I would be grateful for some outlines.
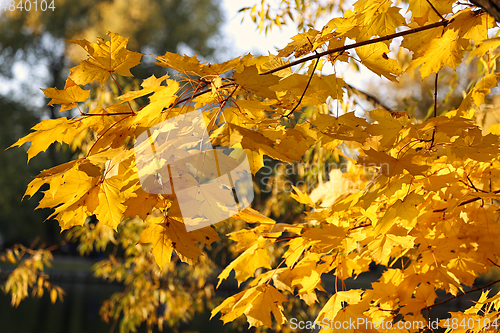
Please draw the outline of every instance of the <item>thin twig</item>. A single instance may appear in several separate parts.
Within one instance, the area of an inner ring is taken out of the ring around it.
[[[359,95],[363,95],[367,101],[373,104],[373,106],[384,109],[392,113],[394,111],[384,104],[376,97],[366,92],[360,90],[347,83],[345,83],[348,91],[350,90],[351,91],[355,94],[359,96]]]
[[[118,87],[122,94],[123,96],[124,92],[122,88],[112,74],[112,72],[110,72],[110,76],[115,83]],[[131,113],[136,113],[133,110],[132,105],[131,107],[130,101],[127,101],[127,103],[131,111]]]
[[[482,199],[481,197],[476,197],[462,202],[457,206],[459,207]],[[443,209],[438,209],[432,211],[434,212],[442,212],[446,211],[447,208],[441,208]],[[500,193],[500,190],[496,190],[498,191],[488,192],[496,194]]]
[[[438,73],[436,72],[435,78],[434,95],[434,117],[437,117],[437,97],[438,79]]]
[[[194,94],[181,100],[175,102],[172,106],[175,106],[182,103],[195,98],[199,96],[212,91],[211,89],[207,89],[207,90],[202,91]],[[228,83],[223,85],[222,85],[218,88],[223,88],[230,87],[236,85],[236,83]],[[168,108],[164,108],[163,110],[170,108],[169,106]]]
[[[317,59],[311,74],[304,90],[298,102],[292,110],[287,114],[283,116],[288,118],[298,107],[301,103],[304,96],[308,88],[313,76],[319,62],[319,59]]]
[[[493,265],[499,268],[500,268],[500,265],[499,265],[494,262],[489,258],[487,258]]]
[[[440,305],[448,302],[454,299],[473,292],[478,291],[496,283],[500,282],[500,279],[498,279],[480,287],[475,288],[464,292],[460,294],[449,298],[443,301],[435,303],[429,306],[422,308],[422,310],[426,310],[438,305]]]
[[[275,68],[265,72],[259,74],[264,75],[271,74],[276,72],[313,59],[319,58],[323,56],[351,49],[358,47],[392,39],[410,34],[413,34],[418,32],[423,31],[442,26],[445,27],[453,21],[453,20],[446,20],[440,21],[435,23],[412,29],[407,30],[389,35],[356,43],[349,45],[347,45],[329,50],[305,57],[284,65]]]
[[[94,114],[84,113],[80,115],[82,116],[109,116],[126,115],[133,115],[136,113],[128,112],[119,112],[117,113],[110,113]]]
[[[441,20],[445,20],[444,18],[437,10],[429,0],[426,0],[427,2],[435,13],[439,16]]]

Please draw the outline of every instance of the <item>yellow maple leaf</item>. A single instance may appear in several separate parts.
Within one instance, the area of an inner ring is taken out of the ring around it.
[[[431,6],[428,1],[424,0],[410,0],[408,10],[412,12],[412,20],[419,23],[420,27],[429,21],[434,22],[440,20],[439,16],[434,12],[436,10],[442,15],[452,12],[452,7],[455,1],[447,0],[438,0],[432,1],[432,5],[436,8],[434,10]]]
[[[298,294],[301,295],[309,295],[307,296],[315,295],[315,290],[325,291],[321,284],[321,278],[323,273],[326,273],[333,269],[333,256],[324,257],[325,261],[321,263],[319,263],[321,255],[317,253],[313,253],[309,252],[294,266],[280,274],[276,280],[281,282],[285,285],[289,286],[290,290],[294,290],[295,287],[298,287]],[[317,299],[314,296],[313,301]]]
[[[475,85],[470,94],[473,102],[479,107],[484,102],[485,96],[490,93],[490,89],[496,87],[498,78],[499,78],[499,73],[495,74],[488,74],[485,76]]]
[[[300,33],[292,38],[293,41],[289,43],[286,47],[280,50],[277,57],[287,57],[293,53],[296,58],[313,51],[313,46],[312,42],[319,33],[316,29],[310,29],[306,32]]]
[[[418,157],[418,154],[405,154],[402,158],[397,159],[383,152],[378,152],[372,149],[364,151],[367,156],[360,156],[358,162],[361,165],[367,167],[371,166],[380,167],[380,173],[387,176],[392,176],[402,174],[404,169],[414,175],[419,175],[426,171],[430,167],[424,164],[422,165],[417,164],[412,161],[414,157]]]
[[[144,120],[157,117],[161,112],[165,108],[171,105],[177,98],[176,94],[179,89],[179,84],[177,81],[168,79],[166,80],[167,84],[166,86],[159,86],[154,89],[154,94],[149,97],[150,103],[143,108],[137,112],[134,120],[137,124]],[[152,87],[147,87],[142,90],[148,90],[153,89]]]
[[[460,37],[454,29],[446,29],[443,35],[440,37],[432,39],[426,47],[426,51],[419,57],[412,61],[406,71],[410,71],[421,65],[422,65],[420,69],[421,77],[424,78],[428,76],[432,73],[437,73],[445,64],[454,69],[459,63],[460,63],[464,49],[468,46],[468,41]]]
[[[168,74],[158,78],[154,75],[144,80],[141,85],[143,89],[136,91],[137,90],[130,91],[124,94],[119,96],[118,98],[122,103],[131,101],[146,95],[153,93],[161,87],[161,83],[169,78]]]
[[[272,328],[271,312],[280,325],[284,324],[286,320],[283,314],[283,307],[282,303],[288,300],[274,287],[267,284],[263,284],[251,288],[228,298],[211,312],[211,319],[218,313],[222,313],[221,319],[225,323],[232,321],[245,313],[250,326],[258,326],[265,325]]]
[[[61,104],[60,112],[72,109],[78,105],[78,102],[82,102],[87,100],[90,95],[90,90],[85,90],[81,89],[79,85],[73,85],[63,90],[59,90],[56,88],[41,89],[44,93],[47,98],[52,98],[52,100],[47,104],[51,106],[55,104]]]
[[[424,54],[427,50],[430,42],[436,38],[440,37],[443,32],[444,27],[437,27],[433,29],[424,30],[413,34],[406,35],[403,40],[401,44],[402,47],[406,48],[414,53],[413,58],[415,59],[420,56]],[[414,28],[418,28],[420,25],[415,22],[409,23],[409,27]]]
[[[124,76],[132,76],[129,69],[139,64],[142,56],[142,53],[132,52],[126,49],[129,38],[125,38],[109,31],[107,35],[111,37],[111,41],[104,42],[101,38],[97,43],[92,43],[85,40],[69,40],[68,42],[76,44],[80,46],[88,53],[89,57],[78,65],[70,69],[70,77],[76,84],[83,85],[93,81],[104,83],[109,77],[113,73]]]
[[[234,260],[220,273],[218,277],[219,281],[217,287],[219,287],[222,281],[227,278],[233,269],[235,270],[236,274],[236,278],[239,285],[246,280],[254,275],[256,269],[262,267],[270,269],[270,259],[267,248],[262,248],[262,245],[258,243],[255,243]]]
[[[495,37],[497,38],[492,38],[485,40],[477,47],[472,51],[470,53],[467,60],[467,63],[470,63],[474,57],[479,56],[477,57],[481,57],[492,50],[493,50],[497,49],[500,45],[500,37]]]
[[[252,66],[245,67],[240,71],[236,71],[233,75],[233,79],[242,87],[248,91],[264,98],[276,98],[276,94],[269,87],[273,86],[279,83],[280,78],[275,75],[259,75],[259,71],[258,66],[254,65]]]
[[[384,36],[392,34],[396,32],[396,28],[405,25],[405,18],[398,12],[402,9],[398,7],[392,7],[382,10],[379,8],[376,13],[370,14],[366,13],[357,19],[361,24],[359,33],[356,37],[358,41],[367,40],[374,36]],[[390,1],[385,3],[389,5]]]
[[[387,265],[392,251],[393,251],[393,247],[401,247],[404,249],[412,248],[414,244],[415,237],[407,235],[408,236],[399,236],[391,234],[380,234],[375,240],[371,241],[368,245],[368,249],[370,250],[370,254],[372,258],[376,263],[380,264]]]
[[[63,117],[55,119],[48,119],[39,123],[32,128],[34,131],[25,136],[9,147],[20,146],[27,142],[31,143],[27,152],[28,156],[28,161],[39,153],[45,151],[51,144],[55,142],[71,144],[74,138],[86,128],[86,126],[77,121]]]
[[[184,224],[176,218],[169,216],[165,217],[161,216],[148,219],[146,220],[148,227],[142,231],[140,241],[141,243],[152,243],[152,252],[156,262],[160,268],[163,268],[166,264],[170,262],[172,252],[174,249],[183,261],[191,264],[195,262],[201,253],[196,242],[202,242],[206,244],[210,244],[219,239],[217,232],[211,226],[195,230],[191,232],[187,232]]]
[[[141,187],[138,190],[134,192],[133,196],[127,199],[124,203],[124,205],[126,208],[124,212],[124,218],[132,218],[138,216],[143,220],[145,220],[152,210],[157,204],[159,200],[158,195],[145,192]]]
[[[416,207],[424,201],[422,196],[412,192],[403,199],[404,200],[399,199],[385,211],[383,217],[376,222],[374,231],[375,235],[384,234],[399,220],[406,221],[402,224],[408,227],[412,227],[414,221],[420,213],[423,213]]]
[[[344,302],[348,304],[358,304],[361,300],[361,295],[363,294],[363,290],[359,289],[352,289],[347,291],[339,291],[334,294],[323,307],[318,314],[315,320],[318,321],[322,321],[323,318],[334,319],[337,315],[340,310],[344,307]]]
[[[258,327],[264,325],[272,328],[271,312],[279,325],[285,324],[286,319],[283,313],[284,309],[282,303],[288,301],[275,287],[265,284],[256,287],[259,293],[252,301],[252,305],[244,312],[247,318],[248,323],[252,326]]]
[[[125,207],[123,204],[123,199],[121,193],[121,188],[123,185],[123,176],[117,175],[103,180],[100,186],[100,190],[98,194],[99,204],[94,213],[99,221],[99,222],[116,230],[121,220]]]
[[[453,20],[447,28],[453,29],[458,31],[460,37],[471,40],[474,40],[474,44],[478,45],[488,38],[488,30],[496,26],[496,22],[494,18],[489,15],[485,12],[479,13],[471,8],[467,8],[458,12],[449,19]]]
[[[36,179],[30,183],[28,195],[31,195],[38,190],[41,184],[46,183],[50,185],[49,189],[44,191],[44,197],[39,203],[38,208],[51,208],[56,207],[54,211],[50,217],[55,216],[63,230],[71,227],[75,225],[82,225],[86,217],[91,216],[97,204],[97,184],[101,174],[101,169],[91,164],[88,160],[81,158],[42,172],[38,175]]]
[[[378,109],[369,112],[370,117],[378,123],[370,124],[364,131],[372,135],[382,135],[382,139],[379,141],[382,146],[391,146],[397,138],[398,135],[401,129],[411,121],[405,112],[403,117],[396,118],[394,115],[387,111],[382,109]]]
[[[297,194],[293,193],[290,193],[290,196],[300,203],[313,207],[315,206],[315,204],[311,199],[307,193],[304,193],[299,189],[293,185],[292,186],[292,187]]]
[[[229,123],[224,124],[226,125],[220,127],[211,134],[212,144],[215,145],[220,145],[226,147],[234,147],[240,144],[242,148],[250,150],[255,152],[262,156],[263,155],[267,155],[285,162],[290,162],[293,160],[287,156],[276,148],[276,141],[270,139],[258,131],[255,131]]]
[[[402,73],[402,69],[396,60],[392,59],[387,56],[391,51],[386,44],[382,42],[380,42],[366,45],[356,48],[356,52],[360,59],[362,64],[372,71],[377,75],[386,77],[389,81],[397,81],[397,77]]]
[[[339,250],[342,244],[345,244],[346,235],[347,229],[331,224],[327,225],[323,225],[322,228],[311,228],[302,234],[302,239],[309,241],[312,246],[312,251],[317,253],[328,252],[335,249]]]

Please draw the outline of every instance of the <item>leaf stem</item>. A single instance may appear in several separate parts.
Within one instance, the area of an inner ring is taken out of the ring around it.
[[[122,94],[124,94],[124,92],[122,88],[112,74],[112,72],[110,72],[110,76],[115,83],[118,87]],[[136,112],[134,112],[130,103],[130,101],[127,101],[127,103],[132,113],[134,114]]]
[[[437,71],[435,77],[434,94],[434,117],[437,117],[437,97],[438,79],[438,75]]]

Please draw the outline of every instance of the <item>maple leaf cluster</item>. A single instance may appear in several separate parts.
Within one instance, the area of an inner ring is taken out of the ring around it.
[[[54,208],[53,215],[63,230],[82,225],[94,215],[101,227],[114,229],[133,220],[139,225],[137,241],[149,244],[159,271],[170,264],[174,253],[183,261],[193,265],[203,253],[202,248],[220,240],[216,225],[187,233],[175,195],[150,194],[142,189],[133,152],[133,142],[142,132],[166,120],[194,110],[201,110],[213,145],[245,149],[253,175],[259,171],[268,157],[287,164],[302,161],[311,149],[321,149],[349,161],[349,168],[331,176],[332,189],[341,182],[358,182],[360,190],[335,191],[323,186],[313,194],[296,187],[291,197],[303,206],[304,217],[293,223],[279,223],[249,207],[233,217],[249,223],[246,228],[228,234],[240,255],[220,272],[218,285],[234,271],[239,284],[245,283],[245,290],[226,299],[212,311],[212,317],[220,312],[225,323],[244,315],[251,326],[279,327],[287,322],[283,303],[298,298],[310,306],[318,302],[317,291],[324,291],[322,280],[328,274],[343,282],[368,271],[371,262],[388,267],[371,289],[337,290],[316,315],[316,320],[340,320],[347,317],[375,321],[418,320],[428,324],[422,313],[436,305],[438,289],[457,297],[466,293],[480,273],[488,272],[499,263],[500,138],[495,131],[484,134],[474,121],[475,113],[500,78],[496,70],[498,38],[488,38],[488,31],[497,24],[490,16],[472,6],[460,6],[449,0],[432,1],[410,0],[407,8],[411,15],[407,18],[391,0],[359,1],[341,16],[333,18],[321,29],[301,33],[275,55],[255,57],[248,55],[219,64],[201,63],[197,58],[171,53],[156,57],[156,64],[169,70],[167,75],[145,79],[139,88],[114,95],[109,87],[118,83],[118,76],[132,76],[130,69],[141,62],[141,54],[126,50],[127,39],[110,32],[111,41],[69,41],[82,47],[89,57],[71,70],[64,90],[44,89],[50,105],[61,105],[60,112],[77,108],[79,115],[42,121],[13,145],[29,143],[28,160],[57,142],[80,146],[82,157],[42,172],[29,184],[25,195],[31,196],[48,183],[38,208]],[[401,74],[418,68],[422,77],[437,75],[442,66],[454,67],[476,57],[484,64],[479,76],[459,107],[423,121],[409,118],[406,113],[374,109],[361,116],[355,115],[344,95],[346,84],[337,73],[324,74],[337,63],[355,61],[376,74],[394,82]],[[485,292],[478,303],[459,318],[498,317],[500,309],[499,294],[488,298]],[[391,53],[391,44],[396,37],[402,38],[401,47],[412,52],[412,61],[404,70]],[[104,263],[99,274],[123,280],[122,274]],[[290,66],[311,61],[308,72],[293,72]],[[153,290],[150,284],[136,289]],[[278,256],[271,249],[282,248]]]

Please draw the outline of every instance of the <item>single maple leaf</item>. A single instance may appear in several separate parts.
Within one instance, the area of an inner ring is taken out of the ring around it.
[[[402,158],[397,159],[383,152],[378,152],[372,149],[368,150],[365,150],[366,156],[360,156],[358,162],[360,164],[366,167],[373,166],[380,167],[381,174],[388,176],[394,176],[400,174],[402,174],[404,169],[405,169],[413,175],[419,175],[426,171],[430,167],[427,165],[421,165],[413,163],[412,158],[420,156],[417,154],[405,154]]]
[[[265,325],[272,328],[271,312],[279,324],[284,324],[286,320],[283,314],[284,309],[282,303],[288,300],[275,288],[268,284],[263,284],[251,288],[228,298],[216,308],[212,310],[211,318],[221,311],[222,315],[221,319],[225,323],[229,322],[244,314],[246,315],[250,326],[257,326]]]
[[[386,77],[389,81],[397,81],[397,77],[402,73],[402,69],[396,60],[389,58],[385,59],[390,52],[390,50],[386,44],[382,42],[372,44],[363,46],[356,48],[356,52],[360,59],[362,64],[372,71],[377,75]],[[383,57],[385,53],[386,57]]]
[[[198,229],[188,233],[184,224],[178,220],[180,218],[171,216],[163,217],[158,217],[150,218],[146,220],[148,227],[142,231],[140,243],[152,243],[152,252],[156,262],[160,268],[163,268],[166,264],[170,262],[172,252],[174,249],[183,261],[191,264],[195,262],[201,253],[199,248],[196,242],[202,242],[208,245],[219,239],[217,232],[209,226],[204,228]],[[178,205],[175,209],[175,201],[173,206],[169,209],[169,216],[172,210],[179,210]]]
[[[55,142],[71,144],[74,138],[80,133],[87,128],[85,125],[78,121],[69,119],[65,117],[44,120],[32,128],[34,131],[21,138],[15,143],[9,147],[20,146],[27,142],[31,143],[27,152],[28,156],[28,161],[39,153],[45,151],[51,144]]]
[[[53,106],[55,104],[61,104],[60,112],[72,109],[78,105],[78,102],[82,102],[87,100],[90,95],[90,90],[85,90],[81,89],[79,85],[73,85],[62,90],[59,90],[56,88],[41,89],[44,93],[47,98],[52,98],[50,102],[47,105]]]
[[[230,273],[234,269],[236,273],[236,278],[239,285],[246,280],[254,275],[256,269],[262,267],[270,269],[270,259],[267,248],[262,248],[259,243],[255,243],[234,260],[220,273],[218,277],[219,281],[217,287],[219,287],[222,281],[228,278]]]
[[[99,204],[94,212],[99,222],[116,230],[120,222],[125,209],[123,202],[121,187],[123,186],[123,175],[118,175],[109,178],[105,178],[100,185],[100,189],[98,193]]]
[[[454,69],[460,63],[464,49],[468,46],[468,40],[461,38],[453,29],[446,29],[442,36],[431,40],[424,54],[411,62],[409,67],[405,70],[408,72],[422,65],[420,69],[421,77],[424,78],[428,76],[432,73],[437,73],[445,64]]]
[[[127,50],[128,39],[111,32],[107,35],[111,37],[111,41],[104,42],[101,38],[97,43],[92,43],[85,40],[70,40],[65,42],[73,43],[81,46],[89,55],[88,59],[83,61],[78,65],[70,69],[70,77],[76,84],[83,85],[93,81],[97,81],[103,84],[109,77],[113,73],[124,76],[132,76],[129,69],[139,64],[142,56],[142,53],[132,52]]]
[[[318,314],[315,320],[320,322],[324,318],[333,319],[337,316],[338,312],[344,307],[344,302],[348,304],[358,304],[361,300],[361,295],[363,294],[363,290],[359,289],[353,289],[346,291],[339,291],[334,294],[326,303]]]

